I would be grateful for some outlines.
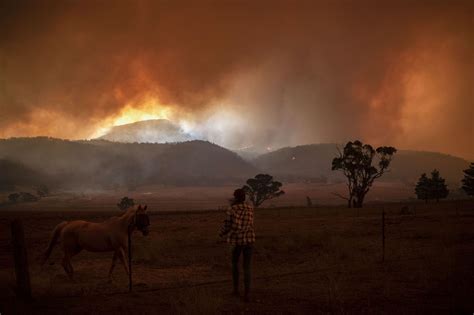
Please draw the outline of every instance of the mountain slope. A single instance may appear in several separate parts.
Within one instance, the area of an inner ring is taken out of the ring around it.
[[[331,180],[338,180],[342,179],[342,175],[338,172],[331,171],[331,166],[332,160],[338,153],[336,144],[312,144],[282,149],[262,155],[253,160],[254,165],[258,168],[273,175],[278,175],[281,179],[309,180],[323,180],[327,178]],[[391,171],[382,177],[383,180],[399,180],[412,183],[418,179],[421,173],[430,173],[434,168],[440,170],[442,176],[446,178],[448,182],[458,183],[462,177],[462,171],[469,165],[468,161],[461,158],[434,152],[413,151],[407,150],[399,150],[395,155],[391,167]]]
[[[44,175],[39,173],[24,165],[18,162],[11,161],[6,159],[0,159],[0,191],[5,191],[14,190],[16,186],[36,186],[41,184],[40,178],[44,178]]]
[[[316,145],[306,145],[294,147],[288,147],[264,154],[253,160],[254,165],[258,168],[273,175],[278,175],[282,180],[302,179],[309,179],[318,181],[328,177],[333,177],[338,174],[331,173],[331,160],[337,153],[337,146],[334,144],[320,144]]]
[[[0,159],[7,159],[21,164],[30,169],[46,175],[58,186],[65,188],[107,188],[124,186],[132,188],[140,185],[151,184],[191,185],[234,183],[241,183],[250,176],[255,175],[255,167],[246,162],[235,153],[211,143],[203,141],[192,141],[173,144],[125,143],[118,143],[100,140],[86,141],[68,141],[41,137],[39,138],[16,138],[4,140],[0,140]]]
[[[399,179],[415,183],[423,172],[429,174],[435,168],[439,170],[441,174],[448,182],[458,184],[463,176],[463,170],[467,168],[469,164],[469,162],[461,158],[436,152],[417,151],[407,150],[400,150],[396,155],[392,164],[391,171],[386,177],[388,179]]]

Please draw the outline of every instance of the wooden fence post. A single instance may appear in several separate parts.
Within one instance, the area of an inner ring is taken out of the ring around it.
[[[382,262],[384,262],[385,258],[385,212],[383,207],[382,214]]]
[[[21,220],[16,219],[11,222],[12,241],[15,267],[16,280],[17,288],[17,295],[23,298],[28,300],[32,298],[31,291],[30,279],[25,242],[23,226]]]

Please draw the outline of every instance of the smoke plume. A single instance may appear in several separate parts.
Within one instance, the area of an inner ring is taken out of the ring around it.
[[[405,148],[439,151],[474,159],[472,142],[474,113],[473,94],[473,1],[406,1],[117,1],[37,1],[25,2],[7,1],[0,3],[0,137],[45,135],[74,139],[88,138],[113,125],[126,109],[135,108],[146,112],[167,109],[167,118],[181,123],[190,131],[227,147],[276,147],[317,142],[338,142],[359,138],[375,145],[384,144]]]

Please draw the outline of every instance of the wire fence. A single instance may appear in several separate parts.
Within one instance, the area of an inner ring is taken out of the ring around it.
[[[388,242],[396,242],[398,237],[396,233],[393,233],[393,228],[387,229],[386,225],[402,225],[404,216],[400,212],[406,207],[413,207],[412,211],[408,211],[408,215],[427,215],[430,209],[430,205],[420,204],[407,204],[398,203],[394,204],[385,204],[379,207],[376,206],[363,210],[372,216],[376,216],[380,215],[381,237],[380,235],[381,260],[376,264],[366,264],[355,269],[347,263],[334,264],[328,267],[313,268],[305,270],[256,276],[254,279],[258,281],[270,280],[279,278],[313,274],[327,272],[333,270],[350,267],[350,272],[368,270],[377,266],[383,266],[383,264],[398,263],[427,259],[424,257],[416,257],[391,259],[386,257],[386,233],[388,233]],[[190,283],[169,286],[149,288],[143,288],[133,287],[130,281],[130,289],[133,288],[135,292],[150,292],[166,290],[173,290],[209,286],[222,285],[231,283],[231,278],[210,281]],[[453,211],[453,204],[441,204],[436,211],[438,212],[444,208],[451,209],[450,215],[458,216],[463,215],[474,215],[473,201],[459,201],[454,204],[455,211]],[[24,235],[13,234],[13,245],[11,249],[14,252],[21,252],[25,250],[24,245],[24,240],[20,242],[22,248],[18,248],[18,239],[24,238]],[[25,262],[18,262],[15,257],[15,265],[17,270],[22,270],[28,272],[28,266],[24,266]],[[101,293],[101,295],[118,295],[130,292],[124,288],[124,290],[115,292]],[[17,285],[21,287],[28,287],[28,291],[30,284],[24,279],[20,279]],[[78,297],[82,295],[52,295],[51,297],[59,298],[74,297]],[[436,249],[435,246],[426,245],[422,247]],[[15,224],[19,225],[17,220]]]

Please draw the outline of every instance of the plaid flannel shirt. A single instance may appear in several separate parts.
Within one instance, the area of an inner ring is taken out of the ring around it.
[[[232,205],[228,210],[227,209],[226,218],[220,234],[221,237],[227,236],[227,242],[233,245],[245,245],[250,244],[255,242],[255,234],[253,225],[254,221],[254,209],[249,205],[245,203]]]

